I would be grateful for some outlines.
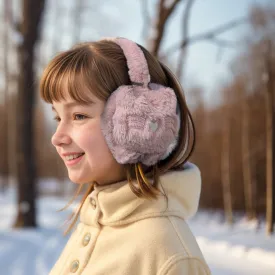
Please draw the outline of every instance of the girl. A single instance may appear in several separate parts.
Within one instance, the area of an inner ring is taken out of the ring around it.
[[[58,124],[52,142],[67,168],[70,180],[80,185],[77,195],[84,183],[89,186],[73,218],[70,230],[80,217],[79,222],[60,257],[50,274],[55,275],[80,274],[85,275],[150,275],[154,274],[163,275],[206,275],[210,272],[193,235],[184,221],[197,211],[201,183],[199,170],[196,166],[187,162],[194,148],[194,126],[179,83],[169,69],[160,62],[141,46],[125,38],[114,38],[88,43],[84,43],[58,55],[52,60],[43,73],[40,88],[42,99],[51,104]]]

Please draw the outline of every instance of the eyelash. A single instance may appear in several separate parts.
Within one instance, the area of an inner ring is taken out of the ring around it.
[[[57,122],[61,122],[59,121],[61,120],[59,116],[55,116],[53,119]]]
[[[74,114],[73,117],[74,120],[83,120],[87,118],[88,117],[82,114]],[[81,116],[83,118],[81,119],[76,119],[77,116]]]
[[[87,118],[88,117],[82,114],[74,114],[73,116],[73,120],[75,120],[79,121],[83,120]],[[55,116],[53,119],[57,122],[60,122],[61,120],[59,116]],[[81,116],[83,118],[81,119],[76,119],[77,116]]]

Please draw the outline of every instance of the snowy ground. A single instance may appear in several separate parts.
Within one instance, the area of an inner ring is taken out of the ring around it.
[[[0,193],[0,275],[47,275],[49,271],[59,255],[67,240],[66,238],[62,237],[60,226],[67,216],[69,212],[56,212],[56,210],[62,208],[67,201],[63,199],[51,197],[47,197],[39,199],[38,204],[38,220],[40,228],[36,230],[11,230],[10,227],[13,221],[15,214],[15,195],[13,191],[9,191],[4,196]],[[254,275],[275,275],[275,236],[268,238],[265,235],[264,224],[257,225],[254,223],[248,223],[240,218],[233,228],[229,228],[221,221],[221,217],[220,213],[200,212],[189,223],[191,228],[196,236],[199,244],[211,269],[213,275],[241,275],[245,274]]]

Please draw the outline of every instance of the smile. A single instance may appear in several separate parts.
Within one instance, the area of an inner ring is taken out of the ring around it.
[[[76,164],[80,162],[82,159],[84,155],[84,153],[79,154],[69,155],[65,157],[65,161],[66,165],[71,166]]]

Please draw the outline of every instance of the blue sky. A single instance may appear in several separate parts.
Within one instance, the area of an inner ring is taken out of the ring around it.
[[[143,19],[140,7],[140,0],[118,0],[114,1],[108,0],[97,2],[86,0],[89,3],[99,3],[93,4],[93,9],[86,9],[82,16],[81,40],[96,40],[103,37],[114,36],[124,36],[146,46],[146,42],[141,35],[143,26]],[[186,78],[182,83],[184,87],[191,85],[201,85],[205,87],[205,99],[211,103],[218,95],[217,91],[219,84],[228,78],[228,64],[233,57],[241,49],[241,45],[238,41],[246,26],[244,25],[230,31],[223,35],[223,38],[236,42],[237,47],[231,48],[227,48],[222,51],[222,55],[218,55],[218,49],[215,45],[205,41],[193,45],[188,48],[188,55],[185,74]],[[274,0],[195,0],[190,19],[190,36],[207,31],[217,26],[246,15],[250,6],[254,3],[263,4]],[[185,1],[182,2],[176,11],[172,16],[169,22],[162,48],[165,49],[170,46],[181,40],[181,28],[182,14]],[[72,16],[69,10],[70,6],[74,6],[75,0],[65,0],[63,5],[67,10],[62,11],[60,18],[62,17],[63,33],[60,39],[60,50],[69,48],[72,43]],[[53,37],[57,31],[55,26],[51,25],[52,20],[50,18],[45,29],[46,34],[45,38]],[[150,12],[153,18],[157,0],[147,0],[150,4]],[[173,65],[176,61],[177,55],[173,54],[170,58]],[[52,4],[56,0],[50,0]],[[49,16],[54,13],[53,9]]]
[[[203,85],[207,89],[206,100],[211,101],[220,82],[225,81],[228,77],[228,64],[241,47],[241,43],[237,43],[243,31],[245,32],[246,24],[225,33],[222,37],[232,41],[236,42],[237,47],[223,49],[222,54],[219,56],[218,49],[215,45],[205,41],[195,44],[189,47],[186,68],[186,78],[188,83]],[[191,13],[190,22],[190,35],[198,34],[235,19],[240,18],[246,15],[250,6],[254,3],[264,4],[273,0],[196,0]],[[117,31],[118,35],[125,36],[138,42],[144,44],[145,42],[141,36],[141,32],[143,24],[141,13],[139,7],[139,0],[130,1],[124,0],[116,0],[115,4],[117,8],[109,4],[104,7],[104,11],[112,16],[116,15],[118,21],[120,17],[126,23],[122,24],[123,27]],[[182,3],[170,20],[168,28],[166,32],[163,48],[167,48],[181,39],[181,26],[182,14],[184,1]],[[151,12],[154,10],[156,0],[151,1]],[[176,54],[171,57],[172,62],[175,62]],[[107,35],[114,35],[112,32]]]

